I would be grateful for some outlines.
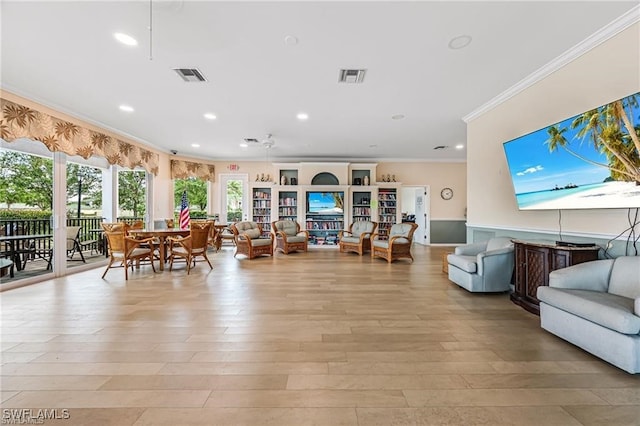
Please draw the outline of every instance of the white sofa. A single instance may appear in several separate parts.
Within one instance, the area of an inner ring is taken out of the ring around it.
[[[548,285],[537,288],[537,297],[540,302],[541,327],[546,330],[612,364],[632,374],[640,373],[640,256],[627,256],[614,259],[600,260],[584,263],[551,272]]]

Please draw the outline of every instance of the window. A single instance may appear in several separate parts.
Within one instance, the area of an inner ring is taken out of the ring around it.
[[[185,178],[183,179],[174,179],[174,211],[176,215],[176,219],[180,211],[182,195],[186,190],[190,213],[190,217],[196,219],[205,219],[207,216],[207,209],[208,201],[207,192],[208,184],[206,181],[196,178]]]

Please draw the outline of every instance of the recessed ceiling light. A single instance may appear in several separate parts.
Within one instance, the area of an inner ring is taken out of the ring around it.
[[[134,108],[128,105],[120,105],[119,108],[121,111],[128,112],[133,112],[134,110]]]
[[[310,116],[306,113],[300,112],[302,113],[298,113],[296,117],[297,117],[298,120],[307,120],[309,117]]]
[[[394,120],[401,120],[405,118],[405,115],[401,114],[396,114],[391,116],[391,118]]]
[[[464,148],[464,145],[463,144],[459,144],[454,147],[459,150],[460,150]]]
[[[211,113],[205,113],[203,117],[209,120],[215,120],[217,118],[215,114]]]
[[[298,42],[298,38],[295,36],[291,35],[287,35],[286,37],[285,35],[284,41],[286,45],[296,45]]]
[[[126,45],[131,46],[135,46],[138,44],[137,40],[130,36],[126,34],[122,33],[114,33],[114,37],[120,42]]]
[[[245,142],[241,143],[238,145],[242,148],[248,148],[249,144],[248,146],[248,143],[243,143]]]
[[[471,43],[472,39],[472,37],[468,35],[461,35],[453,38],[449,41],[448,46],[449,48],[454,50],[461,49],[467,46]]]
[[[200,147],[200,144],[196,143],[192,143],[191,146],[191,147],[198,148]]]

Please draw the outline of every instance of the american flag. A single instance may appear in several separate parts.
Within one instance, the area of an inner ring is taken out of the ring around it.
[[[189,210],[186,189],[182,195],[181,201],[181,205],[179,221],[180,229],[188,229],[190,221],[190,215]]]

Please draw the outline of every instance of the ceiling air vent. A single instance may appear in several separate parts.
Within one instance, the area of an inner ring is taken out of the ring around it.
[[[341,69],[339,75],[339,83],[362,83],[366,73],[366,69]]]
[[[448,147],[449,146],[440,145],[438,146],[436,146],[432,149],[436,150],[447,149]]]
[[[207,81],[200,71],[195,68],[189,69],[191,68],[174,68],[174,71],[186,82],[203,82]]]

